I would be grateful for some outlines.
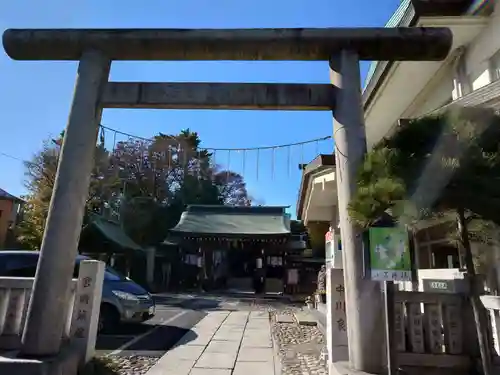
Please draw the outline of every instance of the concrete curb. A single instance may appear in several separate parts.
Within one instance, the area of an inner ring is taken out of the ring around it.
[[[316,319],[318,328],[321,332],[326,338],[326,315],[319,311],[315,309],[312,309],[308,310],[312,316]]]
[[[276,339],[275,339],[272,327],[273,326],[273,322],[272,318],[271,313],[269,313],[269,317],[272,343],[273,347],[273,351],[274,371],[274,375],[280,375],[282,374],[282,370],[281,357],[279,351],[279,345]]]

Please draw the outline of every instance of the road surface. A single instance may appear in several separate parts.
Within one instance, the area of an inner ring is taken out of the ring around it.
[[[199,321],[205,317],[208,311],[219,310],[251,310],[271,306],[278,308],[287,303],[279,300],[262,300],[254,296],[240,297],[188,294],[159,294],[154,296],[156,303],[156,315],[150,320],[141,324],[125,325],[112,334],[103,334],[98,336],[96,346],[97,354],[130,355],[161,356],[167,351],[187,332]]]
[[[195,301],[180,300],[173,298],[157,298],[156,313],[152,319],[140,324],[128,324],[120,326],[115,332],[108,334],[102,334],[98,336],[96,344],[96,350],[98,354],[127,355],[144,355],[161,356],[181,338],[186,332],[206,315],[206,312],[190,308],[189,303]]]

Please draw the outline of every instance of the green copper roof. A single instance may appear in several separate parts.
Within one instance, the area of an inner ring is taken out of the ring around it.
[[[90,222],[84,229],[90,228],[94,228],[110,241],[123,248],[123,249],[136,250],[140,251],[144,250],[141,246],[134,242],[124,231],[118,223],[108,220],[97,215],[93,215]]]
[[[239,207],[217,206],[189,206],[185,212],[183,213],[179,222],[171,231],[173,235],[190,237],[217,236],[238,238],[253,237],[275,237],[286,236],[290,234],[286,224],[284,207]]]

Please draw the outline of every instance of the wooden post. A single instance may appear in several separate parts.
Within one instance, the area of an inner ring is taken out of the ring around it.
[[[364,279],[364,267],[363,244],[361,233],[349,219],[348,205],[355,192],[356,186],[356,174],[366,152],[366,140],[361,95],[361,87],[358,55],[350,51],[343,51],[330,61],[330,74],[332,83],[337,89],[335,108],[333,113],[334,119],[334,132],[339,215],[343,254],[343,261],[345,285],[350,366],[355,370],[376,373],[383,368],[383,359],[382,349],[376,350],[374,343],[379,342],[383,336],[382,297],[379,282]]]
[[[386,350],[387,372],[388,375],[394,375],[398,373],[397,368],[397,364],[396,360],[397,355],[395,339],[395,310],[394,287],[394,281],[383,281],[384,285],[385,323]]]
[[[26,356],[36,356],[53,355],[59,352],[65,322],[64,318],[67,306],[85,205],[87,197],[99,126],[102,112],[99,101],[102,89],[108,78],[110,66],[110,61],[98,52],[90,51],[81,55],[73,101],[61,151],[59,163],[41,248],[41,252],[34,283],[33,293],[29,304],[28,315],[22,340],[22,354]]]
[[[472,306],[475,321],[479,347],[481,356],[482,368],[484,375],[493,375],[490,341],[488,337],[487,325],[488,319],[485,308],[480,300],[479,296],[483,289],[476,274],[472,255],[464,209],[460,208],[457,211],[457,223],[461,247],[463,251],[465,263],[468,275],[470,278],[471,286],[469,298]]]
[[[146,281],[148,286],[152,288],[153,286],[154,288],[155,280],[155,274],[156,252],[156,248],[154,247],[150,247],[146,249]]]

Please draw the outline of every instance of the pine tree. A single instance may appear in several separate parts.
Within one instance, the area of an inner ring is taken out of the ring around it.
[[[410,121],[401,125],[392,136],[384,139],[368,153],[358,174],[358,190],[348,208],[352,219],[363,228],[367,228],[388,213],[410,228],[423,219],[450,212],[456,215],[456,237],[463,253],[464,265],[472,280],[471,302],[474,312],[485,374],[491,374],[491,364],[487,334],[485,311],[479,299],[480,287],[476,274],[470,243],[469,221],[478,219],[486,224],[490,222],[500,226],[500,117],[492,110],[482,108],[455,108],[445,113]],[[481,237],[481,229],[471,236]]]

